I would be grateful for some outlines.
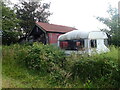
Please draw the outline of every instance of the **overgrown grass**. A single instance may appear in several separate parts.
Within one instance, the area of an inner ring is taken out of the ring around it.
[[[3,51],[2,49],[3,55],[2,66],[2,76],[3,74],[2,81],[3,79],[2,87],[5,88],[52,88],[79,88],[83,88],[106,87],[118,87],[120,83],[119,82],[119,77],[120,73],[119,73],[118,52],[119,48],[117,47],[111,46],[110,48],[110,52],[101,54],[97,54],[92,56],[80,55],[73,54],[69,56],[65,56],[65,53],[59,49],[59,48],[48,45],[44,45],[35,43],[36,44],[30,45],[21,45],[17,44],[8,46],[3,46]],[[101,71],[105,71],[105,74],[101,73]],[[96,73],[97,73],[101,74],[98,78],[98,76]],[[95,73],[89,73],[90,70]],[[90,76],[94,75],[94,77]]]
[[[23,63],[18,63],[18,61],[16,59],[17,55],[16,57],[16,53],[20,52],[22,54],[20,55],[21,57],[20,59],[24,58],[26,56],[25,52],[26,53],[29,47],[30,46],[26,47],[28,46],[12,45],[10,46],[3,46],[3,54],[2,67],[3,65],[2,71],[3,79],[2,77],[3,81],[2,86],[4,88],[8,87],[15,88],[15,87],[18,88],[26,88],[39,87],[43,88],[41,87],[48,87],[47,84],[48,83],[44,81],[46,80],[44,80],[38,75],[33,72],[28,71],[24,66],[24,65],[21,64]],[[16,83],[17,82],[19,83]]]

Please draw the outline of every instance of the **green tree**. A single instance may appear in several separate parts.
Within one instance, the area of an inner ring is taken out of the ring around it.
[[[111,38],[109,40],[111,44],[120,46],[120,27],[118,23],[118,22],[120,19],[118,14],[118,10],[116,8],[112,8],[110,4],[108,11],[107,9],[107,14],[108,12],[109,16],[108,18],[100,17],[96,17],[97,21],[98,20],[107,26],[109,29],[104,28],[106,29],[101,29],[101,31],[103,31],[107,33],[109,37],[110,35]]]
[[[21,0],[23,1],[19,3],[22,5],[15,5],[16,9],[17,13],[16,11],[17,15],[17,18],[21,20],[21,22],[19,23],[21,27],[21,29],[25,34],[27,36],[31,30],[32,30],[34,26],[36,21],[38,21],[48,23],[49,19],[48,21],[48,18],[51,14],[49,11],[50,4],[44,3],[43,5],[39,0],[37,1],[29,1]]]
[[[19,26],[19,21],[21,20],[17,19],[15,12],[14,14],[14,10],[13,10],[9,7],[3,2],[2,3],[2,42],[3,44],[7,44],[8,45],[12,43],[16,43],[19,38],[18,38],[20,34],[17,30],[18,30]]]

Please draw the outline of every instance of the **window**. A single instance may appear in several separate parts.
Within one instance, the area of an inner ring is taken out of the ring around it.
[[[67,50],[77,50],[76,45],[76,41],[72,40],[69,40],[68,42],[68,46]]]
[[[63,49],[67,49],[68,47],[68,42],[66,41],[61,41],[60,43],[60,47]]]
[[[90,44],[92,48],[96,48],[97,46],[97,40],[92,40],[91,39]]]
[[[84,40],[82,39],[80,40],[70,40],[62,41],[60,42],[60,46],[62,49],[69,50],[83,50],[84,46]]]
[[[80,39],[82,40],[78,40],[76,43],[76,46],[78,50],[84,50],[84,39]]]

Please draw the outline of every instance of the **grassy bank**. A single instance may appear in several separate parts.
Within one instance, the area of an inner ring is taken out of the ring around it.
[[[110,47],[110,52],[98,55],[90,56],[77,55],[73,54],[69,56],[65,56],[65,53],[58,48],[53,46],[38,44],[36,43],[32,45],[19,45],[17,44],[9,46],[3,46],[3,50],[2,71],[2,81],[3,79],[2,86],[4,88],[54,88],[60,88],[58,87],[67,88],[92,88],[97,87],[95,88],[106,87],[119,87],[120,84],[119,81],[120,70],[118,60],[118,48],[113,46]]]

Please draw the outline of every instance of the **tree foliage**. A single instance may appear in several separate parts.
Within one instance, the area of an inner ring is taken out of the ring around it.
[[[18,39],[19,33],[20,32],[16,32],[5,30],[2,32],[2,44],[8,45],[12,44],[17,43],[19,38]]]
[[[5,30],[9,30],[13,31],[17,25],[17,24],[19,21],[16,17],[16,13],[15,15],[14,10],[12,10],[3,3],[2,6],[2,29]]]
[[[29,35],[28,34],[32,29],[33,28],[36,21],[38,21],[48,23],[48,17],[52,14],[49,11],[50,4],[44,3],[43,5],[39,0],[37,1],[33,1],[20,0],[20,4],[16,5],[15,4],[13,8],[10,8],[9,5],[11,3],[6,3],[8,2],[5,0],[6,1],[1,1],[1,5],[2,4],[0,7],[1,9],[0,11],[2,11],[2,17],[0,17],[2,19],[0,19],[2,23],[2,40],[3,44],[7,44],[8,45],[12,43],[16,43],[17,42],[19,38],[17,37],[21,37],[25,35]]]
[[[21,34],[17,31],[19,27],[19,21],[21,20],[17,19],[15,12],[14,14],[14,10],[13,10],[9,7],[3,2],[2,3],[2,43],[5,44],[9,45],[9,44],[17,42],[18,38],[18,36]]]
[[[17,18],[21,20],[21,22],[19,23],[21,27],[21,29],[27,36],[28,34],[33,28],[36,21],[38,21],[48,23],[49,19],[48,21],[48,18],[51,14],[49,11],[50,4],[45,3],[43,4],[39,1],[29,1],[24,0],[20,1],[21,5],[15,5],[16,8]]]
[[[120,35],[119,37],[120,33],[120,25],[118,23],[120,19],[118,13],[117,9],[116,8],[112,8],[110,4],[108,11],[107,9],[107,14],[108,12],[109,16],[108,18],[100,17],[95,18],[107,26],[109,29],[104,28],[106,29],[101,29],[101,31],[103,31],[107,32],[108,35],[111,36],[110,43],[116,45],[120,46]]]

